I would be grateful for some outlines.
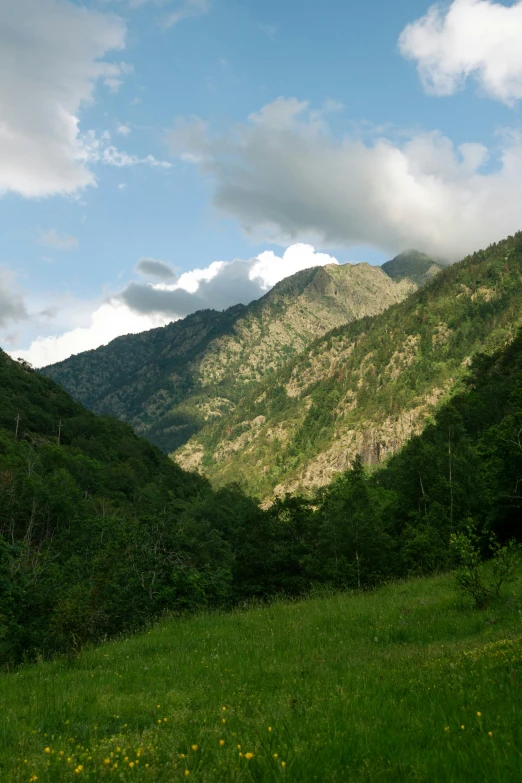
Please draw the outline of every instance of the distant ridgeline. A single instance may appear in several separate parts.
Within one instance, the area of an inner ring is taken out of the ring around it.
[[[138,629],[164,612],[232,605],[240,600],[277,594],[302,595],[314,585],[323,584],[336,588],[367,588],[387,578],[428,573],[450,566],[449,537],[471,521],[497,532],[502,539],[520,534],[522,495],[522,337],[520,333],[505,348],[474,359],[461,391],[440,408],[435,420],[381,468],[368,475],[358,457],[350,470],[310,497],[288,496],[264,511],[235,486],[215,492],[201,476],[186,473],[124,423],[88,412],[52,381],[0,353],[0,663],[29,660],[37,654],[76,651],[83,643]],[[513,262],[497,278],[507,291]]]
[[[263,297],[247,306],[237,305],[223,312],[201,311],[162,328],[118,338],[105,347],[83,353],[43,369],[43,373],[57,381],[74,397],[95,412],[112,415],[124,420],[167,453],[174,451],[202,428],[233,410],[251,386],[270,375],[330,330],[358,318],[375,314],[400,301],[418,285],[412,278],[424,276],[434,263],[421,254],[414,259],[409,251],[396,269],[392,266],[389,274],[367,264],[331,265],[304,270],[282,281]]]
[[[399,303],[372,317],[364,317],[332,330],[289,361],[266,380],[249,386],[233,411],[210,421],[173,455],[180,466],[199,470],[217,487],[237,480],[249,494],[264,498],[309,491],[328,484],[351,465],[357,453],[366,465],[378,465],[421,430],[439,406],[459,389],[476,352],[491,353],[510,342],[522,320],[522,234],[518,234],[439,271],[430,281]],[[393,273],[414,275],[406,262],[400,259]],[[431,270],[425,262],[420,270],[423,276]]]

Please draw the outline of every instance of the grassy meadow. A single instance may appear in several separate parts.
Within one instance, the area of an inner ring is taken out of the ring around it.
[[[452,575],[393,584],[371,593],[325,595],[298,602],[282,602],[225,614],[200,615],[176,621],[166,621],[140,635],[83,651],[76,659],[45,662],[0,675],[0,780],[13,782],[90,780],[159,781],[351,781],[417,781],[465,783],[522,781],[522,571],[499,603],[481,612],[454,592]]]

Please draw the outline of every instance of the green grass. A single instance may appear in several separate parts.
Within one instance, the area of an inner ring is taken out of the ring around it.
[[[522,781],[522,573],[499,604],[480,612],[453,593],[451,575],[392,585],[366,595],[336,595],[166,622],[139,636],[85,651],[74,661],[46,662],[0,676],[0,781],[124,780],[129,781],[337,781],[341,783],[376,781],[512,782]]]

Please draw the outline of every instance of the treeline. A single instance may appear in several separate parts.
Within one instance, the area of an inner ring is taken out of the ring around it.
[[[236,486],[215,492],[202,477],[184,472],[122,422],[90,414],[50,380],[0,354],[0,661],[4,663],[77,649],[84,643],[141,627],[165,611],[232,606],[239,601],[278,594],[303,595],[316,584],[342,588],[366,588],[389,578],[428,573],[451,566],[449,536],[472,521],[497,533],[501,539],[519,537],[522,500],[522,332],[505,350],[475,359],[466,389],[440,410],[436,420],[381,469],[368,476],[359,458],[348,472],[311,498],[286,497],[264,512]]]

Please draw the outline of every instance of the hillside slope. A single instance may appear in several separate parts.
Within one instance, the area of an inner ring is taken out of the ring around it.
[[[328,484],[336,474],[345,470],[359,452],[367,464],[379,464],[386,456],[398,450],[413,434],[419,433],[435,408],[457,389],[475,351],[491,351],[510,341],[522,319],[522,234],[518,234],[441,271],[428,285],[375,318],[364,318],[335,330],[317,341],[265,383],[254,386],[232,414],[210,424],[174,455],[180,466],[196,467],[218,485],[235,481],[261,497],[304,490]]]
[[[242,520],[249,526],[260,512],[255,504],[246,499],[218,497],[199,475],[185,473],[147,440],[137,437],[128,424],[87,411],[53,381],[16,362],[0,351],[0,665],[42,653],[77,650],[83,643],[139,627],[166,610],[225,602],[235,578],[231,542],[223,540],[223,518],[229,531]]]
[[[0,676],[0,779],[12,783],[116,780],[137,783],[176,783],[186,779],[200,783],[318,783],[409,783],[415,781],[437,783],[518,783],[522,778],[522,703],[520,696],[522,649],[520,622],[522,575],[520,569],[509,600],[480,613],[455,598],[451,575],[401,582],[363,594],[335,594],[297,602],[280,602],[239,612],[207,614],[162,623],[144,634],[86,650],[80,660],[45,662]]]
[[[205,424],[232,410],[249,386],[275,371],[291,358],[302,352],[311,342],[336,327],[366,315],[373,315],[402,300],[415,286],[407,281],[395,282],[379,268],[364,264],[332,265],[302,271],[282,281],[263,297],[247,306],[238,305],[223,312],[202,311],[162,328],[120,338],[94,351],[89,351],[43,369],[43,373],[57,381],[77,399],[96,412],[113,415],[124,420],[165,451],[170,452],[184,443]]]

